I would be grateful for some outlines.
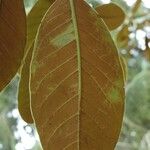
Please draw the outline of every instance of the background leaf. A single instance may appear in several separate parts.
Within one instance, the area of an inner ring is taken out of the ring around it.
[[[24,60],[24,64],[22,69],[20,83],[19,87],[18,104],[19,111],[23,119],[28,123],[33,123],[32,115],[30,108],[30,95],[29,84],[30,68],[30,64],[32,56],[32,53],[34,45],[34,41],[38,28],[45,13],[50,6],[52,4],[53,0],[39,0],[35,5],[30,12],[27,17],[27,30],[28,36],[27,34],[26,54]]]
[[[0,115],[0,123],[1,121],[0,126],[0,130],[1,128],[0,133],[0,140],[2,144],[3,142],[3,149],[6,150],[16,150],[14,149],[15,141],[13,138],[13,136],[11,132],[10,128],[8,124],[8,120],[1,114]],[[4,135],[5,132],[5,137]],[[1,136],[2,135],[4,136]]]
[[[125,15],[123,10],[117,5],[113,3],[109,3],[111,4],[106,4],[98,6],[95,8],[99,15],[104,21],[108,27],[110,29],[108,30],[113,30],[120,26],[123,22],[125,18]]]
[[[3,0],[2,2],[1,0],[0,11],[0,91],[7,85],[14,76],[19,68],[23,57],[24,51],[25,42],[26,38],[26,20],[24,8],[22,0],[17,0],[19,1],[12,0],[10,4],[10,1],[8,0]]]
[[[28,15],[27,20],[27,39],[26,50],[30,49],[31,46],[35,38],[38,28],[45,13],[50,6],[55,0],[38,0],[37,2],[32,9]]]
[[[113,150],[117,142],[121,126],[124,107],[124,84],[123,73],[117,50],[109,33],[101,18],[99,18],[97,14],[85,1],[77,0],[57,0],[48,11],[45,16],[40,27],[36,41],[31,69],[31,106],[35,122],[44,150],[55,149],[78,149]]]
[[[136,1],[132,9],[132,14],[135,15],[135,14],[138,10],[141,5],[142,1],[143,0],[136,0]]]

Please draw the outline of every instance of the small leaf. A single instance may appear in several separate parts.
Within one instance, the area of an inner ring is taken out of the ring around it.
[[[26,38],[26,17],[23,2],[23,0],[16,0],[18,1],[12,0],[10,3],[10,0],[2,0],[0,4],[0,91],[6,86],[15,75],[17,72],[19,68],[23,57],[25,44]]]
[[[73,149],[77,150],[81,149],[90,150],[113,150],[117,142],[121,127],[124,107],[124,80],[122,68],[116,47],[107,28],[100,17],[97,14],[84,0],[56,0],[47,12],[39,29],[34,50],[32,63],[31,66],[31,80],[30,85],[32,102],[31,100],[31,107],[35,122],[44,150],[62,150]]]
[[[123,10],[117,5],[113,3],[109,3],[111,4],[106,4],[99,6],[98,6],[95,8],[99,15],[104,21],[108,27],[110,29],[108,30],[113,30],[120,26],[123,22],[125,18],[125,15]]]
[[[27,36],[26,53],[24,60],[24,64],[21,73],[21,78],[19,87],[18,104],[19,110],[22,117],[27,123],[33,123],[32,114],[30,108],[30,95],[29,84],[30,68],[30,64],[32,56],[33,47],[34,43],[34,41],[38,28],[45,13],[50,6],[52,4],[53,0],[39,0],[32,9],[28,15],[27,20],[27,31],[28,35]]]
[[[146,48],[144,52],[145,57],[148,62],[150,62],[150,46],[149,45],[150,41],[150,37],[149,39],[147,35],[145,38],[145,44]]]
[[[138,10],[141,5],[142,1],[143,0],[136,0],[136,1],[132,9],[132,15],[136,15],[135,14]]]
[[[129,36],[130,32],[129,29],[128,24],[124,24],[126,25],[123,25],[121,29],[118,33],[117,36],[117,40],[116,38],[119,47],[123,47],[128,46]]]

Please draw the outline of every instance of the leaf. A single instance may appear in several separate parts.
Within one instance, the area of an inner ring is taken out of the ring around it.
[[[99,6],[98,6],[95,8],[99,15],[104,21],[108,27],[110,29],[108,30],[113,30],[120,26],[123,22],[125,18],[125,15],[123,10],[117,5],[113,3],[109,3],[111,4],[106,4]]]
[[[141,5],[142,1],[143,0],[136,0],[136,1],[132,9],[132,13],[133,17],[138,10]]]
[[[121,29],[118,33],[117,36],[117,40],[116,38],[119,47],[124,47],[128,46],[129,38],[130,31],[129,30],[128,24],[124,24],[126,25],[123,25]]]
[[[31,107],[35,122],[44,150],[61,150],[73,149],[77,150],[81,149],[90,150],[113,150],[117,142],[120,131],[122,121],[124,105],[124,85],[123,72],[116,47],[107,28],[101,19],[97,14],[85,1],[79,0],[57,0],[50,8],[47,12],[40,27],[36,40],[31,68],[31,78],[30,85],[32,102],[31,100]]]
[[[26,38],[26,18],[24,9],[23,2],[22,0],[15,1],[13,0],[11,4],[9,0],[2,0],[0,4],[0,91],[7,85],[14,76],[19,68],[23,57],[24,51],[25,42]]]
[[[21,72],[21,77],[19,85],[18,100],[18,108],[21,116],[25,122],[29,123],[33,123],[32,113],[30,109],[30,96],[29,83],[30,67],[29,68],[32,56],[32,54],[33,44],[27,55]]]
[[[24,64],[22,68],[21,74],[21,78],[19,88],[18,101],[18,105],[19,111],[23,119],[28,123],[33,123],[32,114],[31,110],[30,109],[30,94],[29,85],[30,67],[30,63],[31,61],[33,48],[34,42],[35,37],[39,26],[43,17],[47,10],[50,6],[52,4],[53,0],[39,0],[32,9],[29,14],[27,18],[27,29],[28,33],[27,40],[26,49],[29,49],[25,51],[27,54],[25,55]]]
[[[149,70],[150,64],[145,62],[148,68],[144,70],[143,70],[135,76],[134,77],[132,81],[128,84],[126,94],[127,94],[126,97],[128,101],[127,105],[128,109],[128,111],[126,112],[129,117],[129,119],[133,121],[137,126],[142,127],[144,126],[144,130],[145,128],[146,130],[150,128],[150,126],[149,121],[150,123],[149,109],[150,89],[150,82],[149,78],[150,76],[150,72]],[[142,84],[145,83],[147,84]],[[136,104],[135,102],[136,99]],[[149,115],[144,115],[147,114]],[[140,106],[142,107],[139,107]],[[131,115],[132,114],[134,115]]]
[[[39,26],[43,17],[47,10],[50,6],[55,0],[38,0],[38,1],[32,9],[28,15],[27,20],[27,39],[26,50],[30,49],[30,48],[32,44],[35,39],[36,34]]]

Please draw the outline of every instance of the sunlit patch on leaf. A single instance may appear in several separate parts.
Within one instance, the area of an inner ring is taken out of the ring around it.
[[[58,48],[60,48],[68,44],[69,42],[74,40],[75,38],[73,26],[73,24],[69,24],[67,28],[64,30],[66,31],[64,31],[51,40],[50,38],[51,41],[50,41],[53,46],[55,47],[56,46]]]
[[[121,100],[120,99],[121,97],[119,91],[117,90],[119,89],[113,88],[109,90],[108,95],[108,97],[112,100],[109,102],[116,103]]]

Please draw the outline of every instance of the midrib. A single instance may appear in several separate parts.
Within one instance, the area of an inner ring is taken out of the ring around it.
[[[78,69],[78,89],[79,93],[78,91],[79,97],[79,105],[78,103],[79,110],[79,114],[78,127],[78,131],[79,129],[78,134],[78,141],[80,138],[80,132],[79,134],[80,128],[80,113],[81,107],[80,109],[81,99],[81,52],[80,47],[79,34],[78,30],[77,21],[75,9],[74,4],[74,0],[70,0],[71,11],[72,13],[72,18],[75,32],[75,36],[77,48],[77,53]],[[79,143],[81,142],[78,142],[78,150],[80,149]]]

